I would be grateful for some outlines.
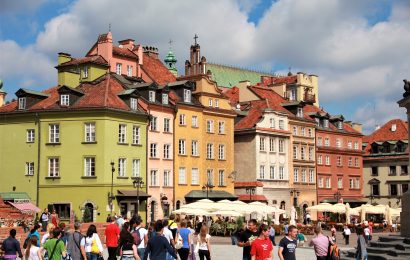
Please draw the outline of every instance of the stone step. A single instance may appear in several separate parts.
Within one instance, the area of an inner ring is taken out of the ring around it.
[[[403,242],[405,239],[405,237],[402,237],[398,235],[390,235],[388,236],[380,236],[379,239],[380,242],[389,242],[396,241]]]
[[[368,247],[367,250],[369,253],[386,254],[393,256],[410,256],[410,250],[405,250],[407,251],[400,250],[393,248],[382,248]]]
[[[402,242],[396,241],[385,242],[377,241],[370,241],[370,246],[373,247],[382,247],[389,248],[402,247],[410,250],[410,244],[406,244]]]

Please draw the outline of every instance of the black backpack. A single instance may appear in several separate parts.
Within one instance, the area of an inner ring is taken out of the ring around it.
[[[28,247],[28,243],[29,243],[31,238],[31,234],[30,233],[24,241],[23,245],[23,249],[26,249]]]

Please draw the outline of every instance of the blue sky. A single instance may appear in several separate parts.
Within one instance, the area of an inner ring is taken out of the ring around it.
[[[106,32],[111,22],[115,42],[124,38],[134,38],[137,43],[158,46],[162,57],[167,53],[169,38],[173,39],[173,47],[181,71],[195,33],[199,34],[202,53],[210,61],[285,74],[290,66],[293,72],[301,71],[319,76],[319,96],[321,105],[332,114],[344,114],[346,119],[362,123],[367,132],[393,118],[405,118],[405,112],[397,106],[396,101],[401,97],[404,78],[410,78],[409,52],[410,38],[410,6],[409,1],[368,0],[354,1],[332,0],[218,0],[202,1],[120,0],[116,1],[102,0],[4,0],[0,2],[0,77],[5,83],[3,89],[9,93],[8,99],[14,98],[14,92],[21,87],[39,90],[55,85],[57,76],[54,68],[58,51],[70,52],[75,57],[82,56],[96,40],[98,34]]]

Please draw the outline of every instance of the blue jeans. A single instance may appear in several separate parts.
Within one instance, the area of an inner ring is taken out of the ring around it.
[[[121,260],[135,260],[135,258],[133,257],[121,257]],[[142,259],[142,258],[141,257],[141,259]]]
[[[166,255],[166,260],[174,260],[173,256],[167,252]]]
[[[91,253],[92,252],[87,252],[86,254],[87,260],[98,260],[98,258],[99,254]]]
[[[140,258],[143,259],[145,254],[145,248],[137,248],[137,251]]]
[[[363,259],[365,260],[369,259],[367,257],[367,255],[368,257],[367,252],[363,254]],[[356,260],[361,260],[362,259],[360,255],[357,255]]]
[[[234,235],[231,236],[231,241],[232,245],[237,245],[238,240],[236,236]]]

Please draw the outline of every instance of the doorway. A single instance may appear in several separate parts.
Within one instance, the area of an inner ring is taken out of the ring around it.
[[[155,201],[151,201],[151,221],[155,221],[155,217],[156,205]]]

